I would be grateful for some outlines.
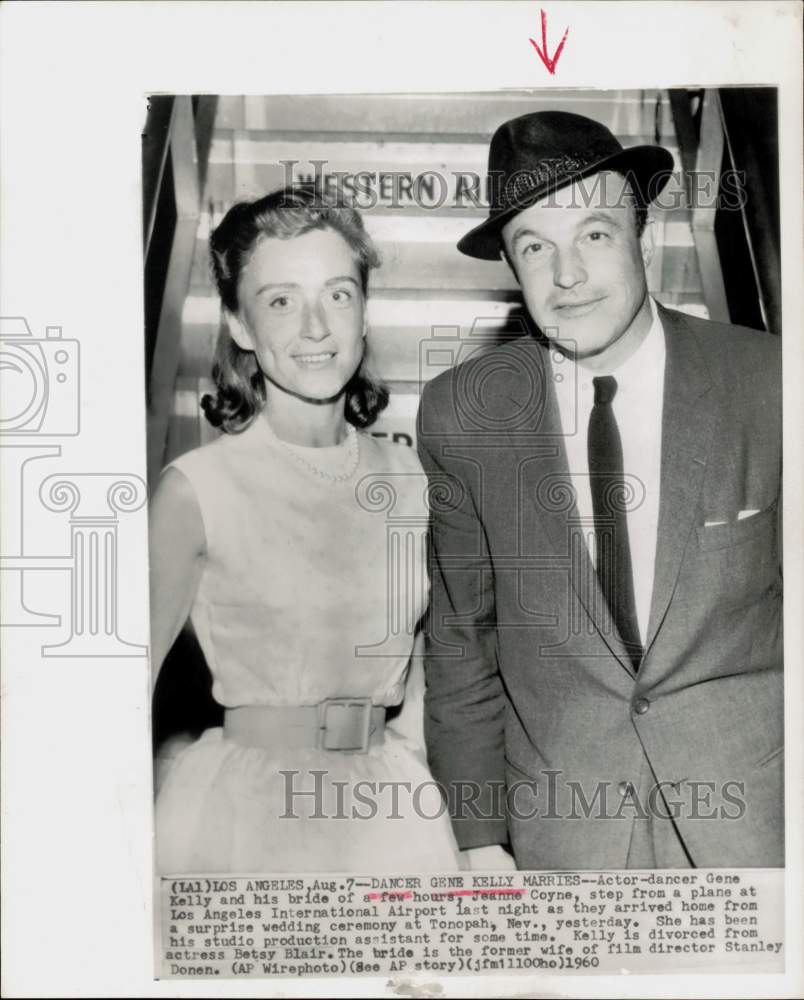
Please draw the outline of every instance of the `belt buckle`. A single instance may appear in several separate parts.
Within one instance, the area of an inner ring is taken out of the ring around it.
[[[331,698],[319,703],[318,749],[349,753],[364,753],[368,751],[371,732],[371,713],[373,706],[371,698],[367,697],[357,698]]]

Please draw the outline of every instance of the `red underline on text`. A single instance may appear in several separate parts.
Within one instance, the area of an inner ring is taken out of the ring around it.
[[[452,896],[497,895],[521,895],[525,892],[525,888],[507,888],[487,889],[480,888],[476,889],[446,890],[444,892],[431,894],[435,896]]]

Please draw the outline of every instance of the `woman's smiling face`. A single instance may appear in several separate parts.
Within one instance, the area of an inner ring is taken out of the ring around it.
[[[231,325],[232,335],[242,349],[254,351],[262,372],[270,382],[295,395],[318,401],[334,399],[341,393],[359,366],[363,356],[365,329],[365,305],[357,259],[354,252],[340,234],[330,229],[315,229],[290,239],[264,238],[257,244],[242,274],[238,291],[240,310]]]

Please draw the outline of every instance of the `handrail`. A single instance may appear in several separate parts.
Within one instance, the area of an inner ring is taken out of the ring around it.
[[[168,192],[171,204],[168,208],[175,217],[158,316],[158,321],[148,373],[148,481],[153,482],[159,473],[164,457],[180,353],[182,309],[189,285],[190,272],[200,210],[200,193],[198,161],[192,100],[189,96],[178,96],[172,99],[164,155],[160,163],[159,180],[153,191],[151,217],[146,226],[146,254],[154,249],[154,235],[157,230],[160,196]],[[158,294],[154,287],[146,287],[146,296]]]
[[[734,282],[736,291],[741,291],[752,283],[756,302],[748,315],[735,317],[739,321],[755,325],[761,320],[767,331],[781,333],[781,271],[777,149],[778,140],[775,90],[765,87],[748,88],[721,88],[718,93],[728,166],[742,176],[744,197],[739,204],[741,225],[737,230],[743,238],[745,252]],[[741,313],[746,306],[739,306]]]
[[[681,157],[688,204],[692,214],[692,230],[706,303],[711,318],[779,332],[781,327],[778,204],[774,203],[776,170],[773,150],[775,120],[765,88],[701,90],[700,129],[696,129],[689,105],[689,93],[682,91],[669,91]],[[696,203],[696,195],[704,189],[715,195],[704,204]]]
[[[156,220],[159,190],[161,190],[170,147],[170,127],[174,97],[157,96],[149,97],[146,123],[142,134],[143,144],[142,156],[143,198],[143,233],[144,257],[148,256]]]

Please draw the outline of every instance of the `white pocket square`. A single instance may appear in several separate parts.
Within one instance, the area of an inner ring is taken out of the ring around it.
[[[759,509],[745,509],[738,512],[737,519],[739,521],[749,518],[759,513]],[[725,525],[729,523],[727,520],[708,520],[704,522],[704,527],[712,527]]]

